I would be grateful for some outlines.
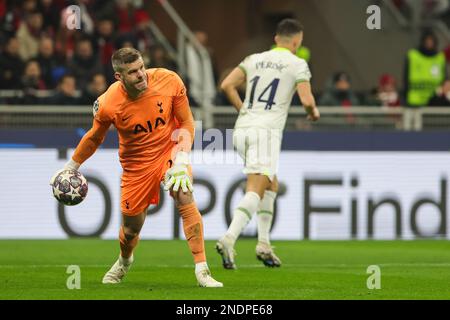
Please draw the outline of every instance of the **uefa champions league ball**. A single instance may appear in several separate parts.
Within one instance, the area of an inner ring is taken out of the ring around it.
[[[88,184],[86,179],[79,171],[75,170],[68,170],[64,169],[57,173],[52,185],[53,196],[61,203],[68,206],[72,206],[76,205],[80,203],[84,200],[87,195],[88,189]]]

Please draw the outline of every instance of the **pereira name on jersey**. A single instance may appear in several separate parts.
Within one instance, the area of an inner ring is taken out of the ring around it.
[[[245,100],[236,123],[235,128],[246,128],[255,127],[282,130],[284,129],[289,108],[298,83],[305,81],[310,81],[311,75],[309,68],[306,62],[290,52],[288,49],[280,48],[276,48],[268,51],[251,55],[244,60],[239,66],[246,73],[247,85]]]

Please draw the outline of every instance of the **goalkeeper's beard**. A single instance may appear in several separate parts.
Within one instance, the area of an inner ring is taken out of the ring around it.
[[[127,92],[136,93],[140,93],[146,90],[147,88],[147,82],[145,78],[143,78],[132,83],[124,81],[124,85],[126,89]]]
[[[136,90],[141,91],[145,91],[143,90],[147,89],[147,82],[144,76],[141,80],[136,81],[133,85]]]

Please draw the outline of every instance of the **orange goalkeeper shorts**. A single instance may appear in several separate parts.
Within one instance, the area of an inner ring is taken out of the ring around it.
[[[149,166],[147,170],[141,173],[123,173],[121,180],[121,210],[124,215],[131,216],[135,216],[141,213],[151,205],[159,203],[161,181],[163,181],[165,173],[172,165],[171,152],[167,152],[166,154],[163,154],[159,161]]]
[[[124,215],[129,216],[135,216],[141,213],[151,205],[156,205],[159,203],[160,195],[160,187],[166,172],[173,165],[173,159],[171,159],[171,152],[167,152],[166,154],[163,154],[159,161],[153,165],[149,165],[148,170],[138,174],[123,174],[121,181],[121,210]],[[188,170],[192,182],[192,169],[189,165]]]

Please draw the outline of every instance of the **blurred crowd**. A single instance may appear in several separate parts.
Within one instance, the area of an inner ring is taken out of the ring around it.
[[[435,34],[429,29],[423,29],[418,47],[409,49],[403,62],[404,70],[402,79],[397,79],[391,74],[387,72],[379,74],[379,79],[375,79],[373,88],[366,91],[355,91],[349,74],[344,71],[337,71],[331,75],[325,86],[324,90],[315,94],[318,105],[332,107],[371,106],[379,106],[388,108],[401,106],[416,108],[425,106],[444,107],[450,106],[450,81],[447,76],[450,68],[450,57],[445,50],[439,50],[440,44]],[[311,52],[306,47],[302,47],[296,54],[308,62],[311,57]],[[225,96],[219,93],[215,104],[222,105],[229,104]],[[294,94],[293,105],[301,105],[298,96]],[[223,77],[232,70],[228,69],[224,71]],[[241,88],[241,95],[244,96],[245,88]]]
[[[440,45],[437,37],[431,30],[425,29],[422,33],[418,46],[409,50],[406,54],[404,61],[404,68],[403,77],[400,84],[392,74],[386,73],[380,75],[377,85],[369,92],[359,92],[357,95],[352,89],[352,83],[349,75],[344,72],[338,72],[333,75],[327,88],[319,99],[318,104],[328,106],[342,106],[344,107],[361,105],[372,106],[395,107],[404,106],[412,108],[417,108],[425,106],[450,106],[450,81],[448,78],[448,71],[450,64],[450,57],[445,51],[439,50]]]
[[[147,11],[143,9],[143,1],[119,0],[80,0],[76,1],[58,0],[28,0],[16,1],[0,0],[0,88],[3,92],[0,96],[0,103],[73,105],[82,104],[92,104],[96,97],[105,91],[108,85],[114,81],[110,58],[115,49],[128,46],[134,47],[143,52],[146,65],[150,67],[164,67],[177,71],[176,63],[171,59],[162,45],[157,42],[150,28],[150,18]],[[80,8],[80,29],[66,27],[71,23],[73,11],[66,9],[73,4]],[[19,95],[13,94],[18,90],[24,94]]]
[[[143,0],[26,0],[16,1],[0,0],[0,104],[90,105],[114,81],[110,58],[113,51],[122,47],[134,47],[142,52],[147,67],[164,67],[179,72],[177,64],[152,33],[150,16],[143,7]],[[379,79],[374,79],[374,88],[366,92],[354,92],[350,75],[343,70],[333,73],[323,91],[316,93],[318,105],[347,107],[364,105],[389,107],[410,106],[450,106],[450,82],[447,78],[447,69],[450,59],[450,44],[438,44],[438,38],[429,30],[424,30],[418,46],[405,54],[403,79],[396,79],[392,74],[380,72]],[[218,88],[222,79],[229,73],[230,68],[218,73],[213,49],[208,45],[208,33],[197,30],[194,34],[199,43],[207,49],[212,59],[208,69],[213,103],[217,105],[229,105],[228,101]],[[450,9],[449,0],[391,0],[401,11],[411,7],[411,2],[420,3],[421,17],[438,16],[450,21]],[[193,107],[200,104],[198,91],[202,89],[202,78],[198,77],[201,63],[188,45],[186,49],[187,55],[187,82]],[[66,10],[71,4],[80,7],[80,30],[66,27],[71,23],[71,11]],[[296,54],[310,63],[312,52],[306,47],[302,47]],[[299,106],[300,102],[296,95],[292,104]]]

